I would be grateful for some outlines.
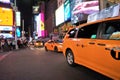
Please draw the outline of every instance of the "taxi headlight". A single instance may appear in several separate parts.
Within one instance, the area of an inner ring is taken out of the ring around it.
[[[37,45],[38,45],[38,43],[34,44]]]
[[[43,43],[40,43],[40,45],[43,45]]]

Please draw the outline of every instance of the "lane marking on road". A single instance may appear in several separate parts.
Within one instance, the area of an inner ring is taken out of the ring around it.
[[[30,49],[33,50],[35,49],[31,47]]]
[[[44,50],[44,48],[36,48],[32,47],[29,49],[34,50]]]

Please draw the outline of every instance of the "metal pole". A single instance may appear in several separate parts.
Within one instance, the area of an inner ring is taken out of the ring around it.
[[[24,39],[24,33],[25,35],[24,26],[24,18],[22,21],[22,39]]]
[[[29,37],[31,37],[31,33],[30,26],[29,27]]]
[[[22,21],[23,26],[22,24],[22,31],[24,31],[24,18]]]
[[[14,0],[14,4],[16,8],[16,0]]]
[[[16,25],[15,27],[15,48],[18,49],[17,40],[16,29]]]
[[[17,29],[16,22],[16,18],[15,20],[15,48],[18,49],[17,40],[16,29]],[[14,5],[15,9],[15,19],[16,17],[16,11],[17,7],[16,4],[16,0],[14,0],[15,7]]]

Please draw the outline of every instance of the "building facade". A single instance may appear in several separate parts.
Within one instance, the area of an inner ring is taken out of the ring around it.
[[[46,0],[45,5],[45,28],[47,32],[48,37],[49,35],[49,33],[50,35],[53,31],[55,27],[55,11],[57,8],[57,0]]]
[[[61,33],[60,34],[72,27],[75,27],[76,24],[74,24],[70,21],[72,20],[65,21],[58,25],[56,25],[56,17],[55,13],[58,8],[63,4],[65,4],[66,1],[69,1],[67,0],[46,0],[45,3],[45,29],[47,32],[48,37],[51,33],[59,33],[57,34]],[[101,10],[115,4],[120,2],[120,0],[98,0],[99,4],[98,3],[99,7],[99,10]],[[86,16],[83,16],[82,19],[84,19],[77,22],[77,23],[81,24],[82,23],[86,21],[84,20],[87,20]],[[72,4],[78,1],[80,2],[81,0],[70,0],[70,2],[74,2]],[[84,1],[92,1],[90,0],[82,0]],[[69,5],[72,6],[74,5]]]

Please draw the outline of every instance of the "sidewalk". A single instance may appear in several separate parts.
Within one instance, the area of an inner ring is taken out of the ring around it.
[[[26,48],[22,48],[20,49],[16,49],[8,51],[5,51],[5,52],[1,50],[0,51],[0,61],[1,61],[7,56],[14,51],[18,51],[22,49],[24,49]]]
[[[7,56],[11,53],[9,52],[0,52],[0,61],[1,61]]]
[[[1,61],[7,56],[12,52],[10,51],[8,51],[4,52],[0,50],[0,61]]]
[[[1,50],[0,51],[0,61],[1,61],[7,56],[11,53],[13,52],[11,51],[18,51],[22,49],[25,49],[25,47],[20,49],[19,48],[17,49],[12,50],[8,51],[5,51],[5,52]],[[26,48],[28,48],[27,46]],[[29,46],[29,48],[30,48],[30,47]]]

